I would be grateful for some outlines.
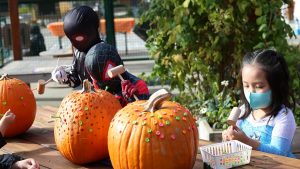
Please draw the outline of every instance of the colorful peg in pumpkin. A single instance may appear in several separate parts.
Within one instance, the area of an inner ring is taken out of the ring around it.
[[[110,78],[113,78],[117,76],[119,77],[121,81],[124,81],[124,79],[121,74],[125,72],[126,71],[123,65],[118,65],[120,66],[117,66],[113,68],[109,69],[107,73]],[[135,100],[139,100],[137,96],[133,94],[133,95],[135,99]]]
[[[236,126],[236,123],[240,115],[241,111],[238,107],[234,107],[231,111],[231,112],[227,120],[227,122],[229,125]]]

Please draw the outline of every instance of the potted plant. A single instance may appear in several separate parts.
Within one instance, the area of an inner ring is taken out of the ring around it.
[[[212,87],[212,93],[214,97],[206,100],[192,100],[191,102],[191,97],[184,95],[177,95],[176,100],[181,102],[189,108],[194,114],[197,117],[199,134],[199,139],[202,139],[211,141],[218,142],[222,141],[222,136],[221,134],[222,130],[227,129],[228,125],[226,122],[232,108],[238,105],[238,101],[239,91],[230,91],[228,87],[230,83],[227,81],[221,81],[221,90],[219,89],[219,85],[215,83]]]

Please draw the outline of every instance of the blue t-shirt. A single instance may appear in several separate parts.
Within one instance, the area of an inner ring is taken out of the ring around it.
[[[260,151],[290,157],[295,157],[291,151],[291,144],[295,133],[296,127],[295,119],[291,110],[284,106],[282,108],[279,112],[275,118],[274,117],[270,118],[270,116],[265,117],[261,119],[254,119],[252,112],[250,114],[247,118],[237,121],[237,126],[249,137],[260,142],[258,149]],[[244,112],[244,108],[242,106],[241,111],[242,109],[241,117]]]

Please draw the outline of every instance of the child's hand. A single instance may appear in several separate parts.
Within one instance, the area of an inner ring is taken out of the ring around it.
[[[52,71],[51,75],[52,79],[56,82],[60,84],[62,84],[68,80],[68,76],[66,72],[67,66],[58,66]]]
[[[0,131],[3,136],[6,130],[9,126],[9,124],[10,126],[13,122],[14,124],[15,118],[16,117],[14,113],[11,112],[11,110],[8,110],[3,116],[0,121]]]
[[[227,141],[232,140],[238,140],[242,142],[247,144],[249,141],[249,137],[247,137],[247,135],[241,130],[236,126],[230,126],[227,130],[223,131],[222,135],[223,139],[223,140]]]
[[[229,138],[227,134],[227,130],[223,130],[225,131],[222,131],[222,140],[225,141],[229,141]]]
[[[128,80],[125,80],[121,82],[122,92],[123,96],[127,97],[128,98],[132,97],[132,96],[138,92],[137,88]]]
[[[31,158],[23,160],[20,161],[17,161],[17,162],[13,164],[12,169],[39,169],[40,167],[38,163],[38,162]]]

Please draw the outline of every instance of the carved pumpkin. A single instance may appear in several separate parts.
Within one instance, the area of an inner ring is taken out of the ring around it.
[[[73,92],[64,98],[55,117],[54,135],[57,148],[63,156],[72,162],[78,164],[82,164],[92,162],[108,157],[107,139],[107,135],[111,119],[112,119],[117,111],[121,109],[121,106],[118,100],[111,94],[103,90],[98,90],[95,92],[91,91],[89,82],[85,79],[83,91],[77,91]]]
[[[9,109],[16,115],[15,122],[8,127],[4,134],[5,137],[10,137],[18,135],[25,132],[30,128],[33,123],[36,113],[36,102],[32,91],[26,83],[18,79],[14,78],[9,78],[5,73],[0,79],[0,113],[3,114]]]
[[[198,141],[198,132],[195,121],[188,109],[185,108],[178,103],[164,100],[171,95],[164,90],[153,94],[148,101],[137,101],[129,104],[118,112],[113,119],[110,126],[108,136],[108,148],[113,167],[117,169],[192,169],[195,163],[197,153]]]

